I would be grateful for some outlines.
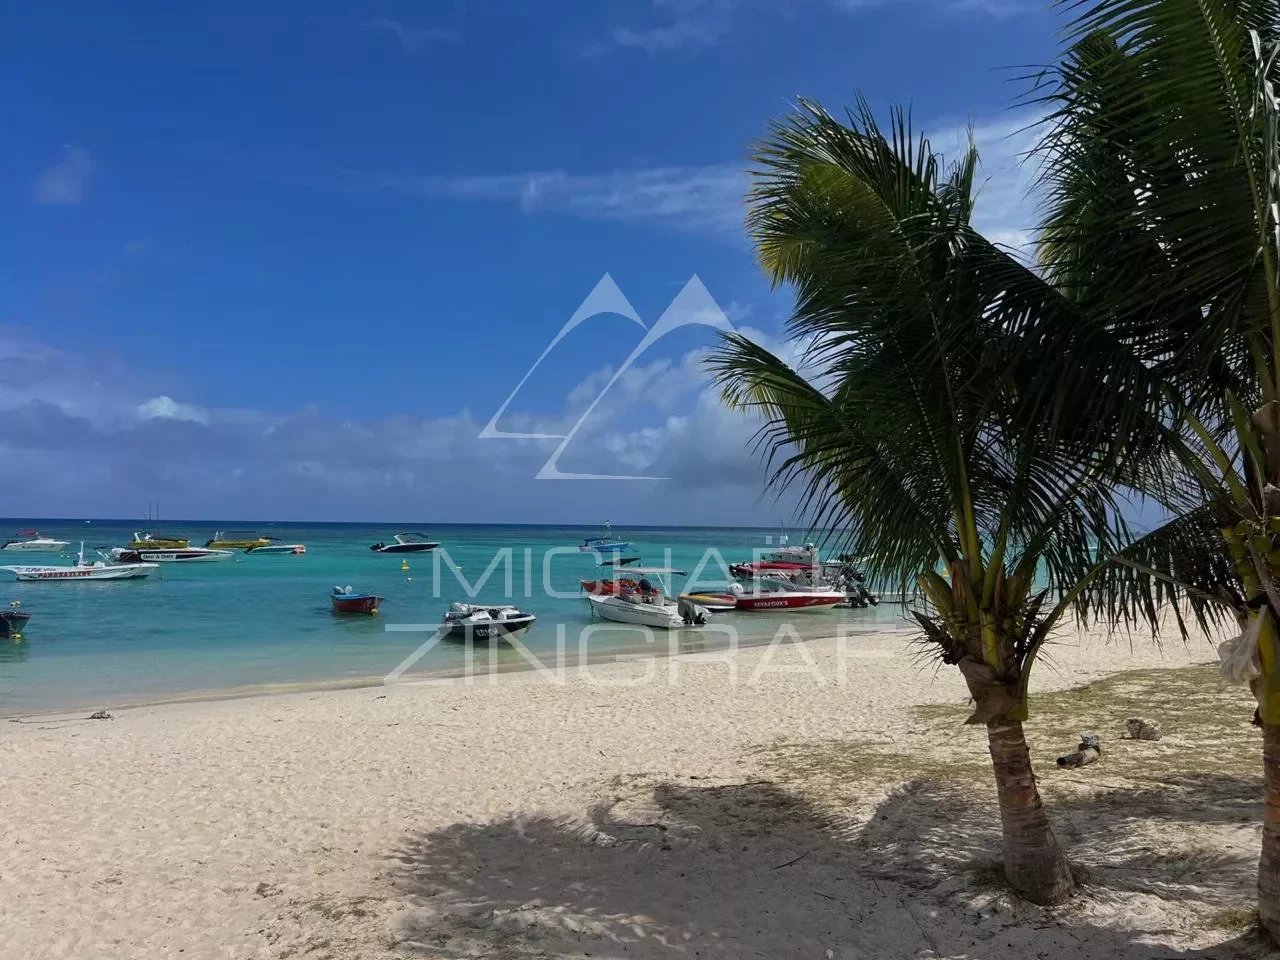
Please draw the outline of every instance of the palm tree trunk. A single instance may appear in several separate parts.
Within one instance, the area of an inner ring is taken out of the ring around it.
[[[1263,723],[1264,740],[1263,753],[1265,796],[1265,808],[1258,882],[1258,899],[1260,922],[1272,939],[1280,943],[1280,724]]]
[[[1075,890],[1069,865],[1051,829],[1034,778],[1028,748],[1020,721],[994,721],[988,724],[989,748],[994,768],[1003,831],[1004,865],[1007,882],[1025,899],[1041,905],[1053,905],[1066,900]],[[1280,752],[1277,756],[1277,784],[1280,785]],[[1280,866],[1280,842],[1278,842],[1276,863]],[[1276,811],[1280,817],[1280,793]],[[1280,750],[1280,734],[1276,746]],[[1280,882],[1280,870],[1275,875]]]

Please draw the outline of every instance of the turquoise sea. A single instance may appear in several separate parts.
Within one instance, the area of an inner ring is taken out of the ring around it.
[[[17,583],[0,571],[0,604],[17,599],[32,617],[21,640],[0,639],[0,716],[69,709],[98,708],[285,686],[378,682],[431,636],[431,631],[407,632],[387,626],[438,624],[450,601],[510,602],[539,617],[525,642],[530,652],[553,662],[558,642],[566,643],[571,656],[605,659],[616,654],[705,649],[728,642],[723,630],[681,630],[669,636],[615,624],[588,629],[590,614],[577,581],[601,575],[593,556],[575,548],[598,528],[565,526],[435,525],[207,522],[162,522],[157,529],[201,545],[218,529],[251,529],[282,541],[306,544],[305,556],[240,555],[224,563],[165,564],[148,579],[138,581]],[[614,527],[646,565],[703,570],[699,584],[724,583],[720,561],[738,562],[776,542],[778,530]],[[842,621],[852,632],[904,626],[902,606],[883,604],[875,608],[802,614],[726,614],[714,618],[715,625],[737,629],[739,643],[763,642],[788,624],[802,637],[833,635]],[[17,519],[0,521],[0,530],[38,529],[42,535],[92,547],[125,544],[147,524],[136,521]],[[331,613],[328,595],[332,585],[348,585],[386,597],[378,616],[340,618]],[[425,652],[404,676],[457,674],[466,668],[462,646],[440,644]],[[403,530],[423,531],[442,544],[435,553],[404,556],[376,554],[368,546]],[[4,554],[0,564],[62,564],[70,561],[46,554]],[[529,666],[515,651],[496,654],[503,669]],[[678,576],[667,586],[679,592],[692,578]],[[488,581],[475,589],[492,563]]]

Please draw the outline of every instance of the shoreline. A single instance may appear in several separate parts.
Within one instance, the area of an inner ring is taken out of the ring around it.
[[[480,675],[469,674],[466,665],[453,665],[416,672],[401,680],[387,682],[387,675],[372,675],[344,678],[246,685],[224,688],[211,688],[144,699],[124,699],[120,701],[87,701],[28,711],[6,712],[0,703],[0,722],[52,722],[83,718],[63,715],[98,709],[125,711],[175,704],[208,703],[322,692],[392,687],[423,686],[472,678],[471,687],[484,685],[485,679],[535,673],[554,664],[535,664],[516,653],[517,659],[492,663],[492,670]],[[705,650],[674,650],[674,644],[641,646],[622,645],[574,660],[571,666],[558,658],[565,649],[527,651],[536,659],[539,654],[557,654],[556,668],[571,671],[609,663],[712,654],[728,651],[747,651],[777,643],[776,637],[749,637],[732,645]],[[900,629],[881,625],[851,626],[842,634],[847,637],[889,635],[896,636],[918,633],[906,623]],[[800,634],[799,642],[806,644],[837,639],[832,635],[819,632],[811,636]]]

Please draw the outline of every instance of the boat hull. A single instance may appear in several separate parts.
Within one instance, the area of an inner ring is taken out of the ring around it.
[[[33,540],[31,541],[20,541],[8,543],[0,547],[0,551],[14,553],[38,553],[61,552],[69,546],[69,542],[53,540]]]
[[[0,637],[20,637],[31,614],[10,610],[0,611]]]
[[[536,619],[532,614],[524,617],[517,617],[502,621],[471,623],[456,623],[442,624],[440,628],[441,639],[461,643],[510,643],[520,640],[529,631]]]
[[[782,610],[793,612],[820,612],[832,609],[846,600],[842,593],[797,593],[787,593],[745,594],[737,598],[736,611],[748,612],[775,611]]]
[[[266,546],[257,546],[248,548],[246,552],[250,554],[259,555],[302,555],[306,553],[306,549],[305,545],[299,544],[273,544]]]
[[[154,563],[127,563],[107,566],[61,567],[10,566],[0,568],[14,574],[19,581],[93,581],[139,579],[149,576],[159,565]]]
[[[436,542],[424,542],[426,543],[384,544],[374,544],[370,549],[375,552],[392,554],[397,553],[418,553],[431,551],[440,545]]]
[[[139,549],[123,552],[116,558],[125,562],[161,563],[183,563],[216,562],[228,560],[234,556],[231,550],[216,550],[205,548],[188,548],[186,549]]]
[[[678,613],[676,605],[640,603],[633,603],[616,596],[588,594],[587,599],[595,615],[609,621],[659,629],[674,629],[686,626]]]
[[[376,614],[383,599],[382,597],[371,595],[345,595],[343,596],[331,596],[331,604],[334,613],[343,614]]]
[[[245,550],[255,547],[263,547],[272,544],[271,538],[257,535],[227,536],[220,530],[215,536],[207,541],[204,546],[211,549]]]

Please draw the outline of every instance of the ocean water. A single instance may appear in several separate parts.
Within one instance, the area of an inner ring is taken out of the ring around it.
[[[95,708],[287,686],[378,682],[422,646],[451,601],[510,602],[539,617],[525,641],[530,653],[549,665],[562,645],[570,658],[706,649],[729,643],[728,627],[739,644],[765,642],[785,628],[804,638],[905,626],[901,605],[801,614],[724,614],[713,617],[714,630],[651,631],[615,624],[594,626],[577,582],[609,573],[575,547],[596,528],[563,526],[437,525],[421,529],[442,544],[433,554],[391,555],[373,553],[368,546],[408,527],[371,524],[177,522],[158,525],[161,533],[186,536],[198,547],[218,529],[252,529],[281,541],[306,544],[305,556],[237,556],[221,563],[165,564],[148,579],[135,581],[18,583],[0,571],[0,604],[17,599],[32,617],[21,640],[0,639],[0,716],[68,709]],[[614,534],[633,543],[628,553],[650,566],[674,566],[690,573],[667,582],[673,593],[691,584],[724,583],[721,563],[752,559],[752,550],[767,550],[778,532],[737,528],[614,528]],[[0,520],[0,529],[36,528],[43,535],[95,547],[127,543],[144,524],[134,521]],[[423,652],[402,676],[453,675],[469,670],[464,646],[441,643]],[[331,611],[328,596],[333,585],[348,585],[386,598],[377,617],[337,617]],[[47,554],[2,554],[0,564],[69,563]],[[505,648],[490,652],[501,669],[529,667],[520,654]]]

